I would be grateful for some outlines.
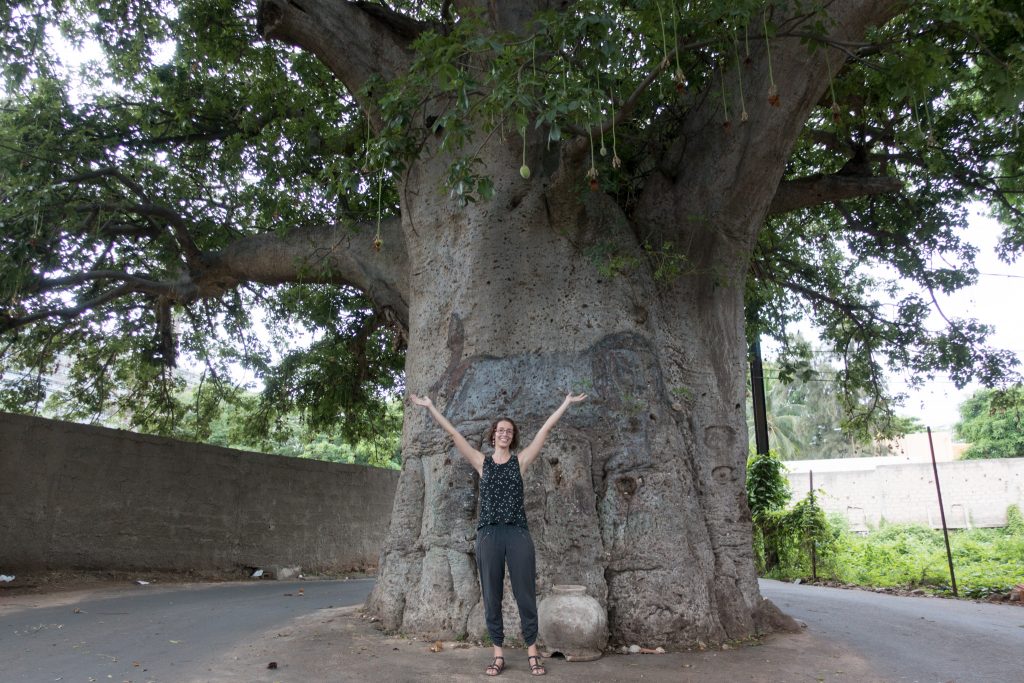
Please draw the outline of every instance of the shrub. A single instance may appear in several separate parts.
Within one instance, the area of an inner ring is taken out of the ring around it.
[[[835,562],[840,580],[861,585],[896,587],[927,587],[939,592],[952,591],[948,563],[942,532],[919,525],[888,525],[865,536],[846,535],[838,544]],[[950,532],[950,542],[959,592],[966,597],[983,597],[994,592],[1006,591],[1015,584],[1024,582],[1024,534],[1011,533],[1009,525],[1006,529],[976,529]]]
[[[760,573],[779,577],[806,576],[812,574],[812,549],[823,568],[828,567],[830,572],[835,552],[836,532],[830,525],[817,501],[816,493],[812,491],[790,509],[785,509],[791,497],[788,483],[784,474],[784,465],[774,452],[764,455],[752,455],[748,461],[746,488],[753,521],[755,558]]]
[[[1019,507],[1014,504],[1007,507],[1007,524],[1005,528],[1006,533],[1017,536],[1024,536],[1024,518]]]
[[[935,592],[946,593],[952,590],[943,532],[922,525],[902,524],[883,524],[876,530],[864,536],[851,533],[843,520],[827,519],[817,502],[817,494],[813,492],[789,509],[790,491],[784,476],[784,465],[773,455],[751,457],[748,463],[747,493],[753,518],[755,556],[759,573],[773,578],[788,579],[811,576],[811,548],[818,558],[818,573],[849,583],[883,587],[926,588]],[[959,593],[966,597],[977,598],[1004,591],[1024,581],[1024,516],[1015,504],[1007,509],[1007,526],[1001,529],[975,529],[950,532],[950,540]]]

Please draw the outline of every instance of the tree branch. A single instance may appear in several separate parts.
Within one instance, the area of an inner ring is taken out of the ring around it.
[[[188,224],[182,216],[168,207],[153,203],[140,185],[113,167],[108,167],[57,180],[59,184],[73,184],[93,181],[106,178],[113,178],[118,180],[128,188],[142,203],[123,205],[113,204],[93,204],[85,205],[86,210],[93,211],[99,208],[116,211],[121,210],[146,216],[165,220],[170,226],[176,240],[187,262],[192,263],[198,260],[201,253],[190,232]]]
[[[833,45],[825,49],[835,52],[835,59],[827,60],[823,50],[811,50],[805,42],[788,36],[811,20],[800,14],[773,19],[780,33],[751,45],[750,57],[740,68],[725,55],[718,56],[725,66],[707,85],[679,126],[676,139],[667,142],[662,160],[648,179],[635,208],[635,220],[666,239],[684,239],[695,248],[694,258],[711,263],[729,253],[742,253],[750,250],[768,212],[794,208],[801,203],[779,199],[779,204],[773,207],[786,161],[814,108],[828,87],[829,78],[843,66],[845,54]],[[884,23],[902,7],[900,0],[835,0],[827,4],[829,34],[822,36],[826,41],[840,43],[861,41],[870,27]],[[703,215],[694,215],[693,206],[704,206]],[[742,98],[737,80],[742,78]],[[785,194],[798,186],[786,186]]]
[[[165,285],[151,279],[119,271],[109,270],[96,270],[87,272],[73,274],[65,277],[49,279],[41,278],[35,282],[35,286],[30,291],[51,291],[63,289],[93,281],[118,281],[131,285],[134,291],[145,291],[151,293],[166,293],[163,289]]]
[[[790,280],[784,280],[772,278],[774,282],[812,302],[827,305],[844,313],[846,317],[858,324],[859,327],[863,327],[863,322],[856,316],[858,312],[867,314],[870,319],[877,317],[875,307],[871,305],[862,304],[845,301]]]
[[[689,52],[707,47],[716,43],[711,40],[705,40],[686,44],[673,49],[651,66],[649,73],[635,88],[631,94],[617,106],[614,118],[610,117],[588,129],[575,126],[566,126],[566,130],[580,136],[595,135],[609,132],[614,125],[623,125],[631,116],[641,97],[673,63],[677,53]]]
[[[576,4],[576,0],[519,0],[512,2],[505,0],[498,2],[494,0],[455,0],[454,4],[459,17],[476,16],[484,16],[493,32],[523,35],[532,32],[530,25],[538,13],[547,11],[564,12],[569,10]]]
[[[853,146],[847,141],[842,139],[835,133],[831,131],[813,129],[806,132],[811,141],[828,149],[849,156],[853,156],[854,152]]]
[[[836,175],[814,176],[781,182],[770,205],[769,214],[778,214],[831,202],[841,201],[857,197],[898,192],[902,187],[901,181],[894,177],[867,177]]]
[[[201,296],[214,296],[242,282],[254,282],[271,285],[296,282],[346,284],[363,291],[378,309],[391,311],[396,320],[407,330],[409,322],[408,258],[400,219],[396,217],[383,221],[380,226],[380,245],[378,250],[373,226],[327,226],[297,230],[285,235],[263,234],[239,240],[219,252],[204,255],[202,272],[192,274]]]
[[[354,96],[358,95],[371,77],[379,76],[389,81],[405,72],[411,60],[408,46],[428,25],[377,4],[334,0],[261,0],[257,12],[257,26],[262,38],[278,40],[307,50],[323,62],[345,85]]]
[[[67,319],[74,318],[89,310],[134,293],[144,293],[176,299],[189,297],[189,285],[185,283],[185,292],[180,289],[180,283],[162,283],[144,280],[123,273],[120,278],[125,282],[97,296],[67,307],[50,307],[21,316],[13,316],[0,313],[0,330],[5,332],[22,327],[38,321],[56,317]]]
[[[93,270],[50,279],[36,278],[26,284],[25,298],[94,283],[100,288],[117,283],[100,294],[68,306],[48,306],[19,315],[0,313],[0,331],[12,330],[38,321],[56,317],[68,319],[120,298],[139,293],[157,297],[165,307],[173,303],[188,305],[200,299],[219,297],[226,291],[247,282],[274,285],[289,283],[324,283],[349,285],[363,291],[387,320],[395,321],[406,333],[409,322],[408,259],[399,217],[381,222],[379,243],[373,226],[328,226],[294,231],[286,235],[262,234],[240,239],[218,252],[204,253],[190,269],[175,280],[160,281],[114,269]]]

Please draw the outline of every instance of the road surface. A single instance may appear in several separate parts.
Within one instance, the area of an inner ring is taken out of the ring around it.
[[[948,599],[899,596],[860,590],[848,590],[761,580],[762,594],[770,599],[784,612],[807,623],[809,631],[828,640],[840,642],[870,661],[878,673],[895,682],[1024,683],[1024,606],[981,603]]]
[[[43,683],[56,681],[82,683],[116,681],[174,683],[200,677],[211,662],[246,638],[286,625],[293,618],[323,609],[363,603],[372,588],[372,578],[342,581],[259,581],[191,586],[133,586],[125,591],[109,592],[53,607],[22,607],[0,604],[0,679],[5,683]]]
[[[0,596],[0,680],[4,683],[92,682],[179,683],[186,681],[300,681],[304,683],[332,680],[455,680],[455,672],[465,672],[469,681],[480,678],[485,652],[446,645],[443,656],[430,653],[423,644],[404,640],[389,641],[371,629],[353,642],[353,623],[332,619],[340,607],[362,603],[373,586],[372,578],[344,581],[254,581],[246,583],[146,586],[7,600]],[[801,681],[913,683],[1024,683],[1024,607],[883,594],[763,581],[761,590],[784,611],[808,624],[805,635],[784,636],[762,647],[665,655],[661,657],[608,657],[585,666],[554,661],[551,680],[576,681],[646,680],[659,681]],[[519,669],[502,676],[512,681],[529,677],[519,660]],[[270,659],[281,661],[281,672],[265,669]],[[768,674],[767,661],[786,663]],[[355,671],[361,665],[374,673],[371,677]],[[858,662],[870,667],[872,673],[854,669]]]

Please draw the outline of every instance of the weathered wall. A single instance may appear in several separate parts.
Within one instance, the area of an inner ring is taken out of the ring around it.
[[[795,461],[786,465],[799,467],[800,471],[789,471],[788,476],[795,499],[803,497],[809,489],[809,470],[813,472],[814,487],[824,490],[819,502],[827,512],[837,512],[847,518],[853,529],[861,531],[878,525],[882,519],[892,523],[918,523],[938,528],[941,524],[932,463],[879,464],[871,468],[871,461],[885,459],[857,458],[844,461],[826,461],[834,468],[845,462],[858,469],[822,471],[808,461]],[[1024,458],[938,462],[938,471],[947,525],[951,528],[1004,526],[1007,520],[1006,508],[1013,503],[1024,508]]]
[[[376,565],[389,520],[398,476],[395,471],[253,453],[38,418],[0,413],[0,568],[226,569],[297,564],[307,571],[343,570]]]

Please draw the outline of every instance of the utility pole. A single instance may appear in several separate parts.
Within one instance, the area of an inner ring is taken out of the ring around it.
[[[756,449],[758,455],[767,455],[769,451],[765,389],[760,343],[757,337],[750,347],[750,364],[752,400]]]

